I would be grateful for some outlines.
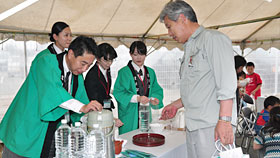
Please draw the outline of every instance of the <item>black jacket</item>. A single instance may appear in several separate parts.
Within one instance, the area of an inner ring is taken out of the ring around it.
[[[88,97],[90,101],[92,100],[96,100],[103,105],[103,101],[106,99],[111,99],[110,93],[111,85],[111,77],[110,70],[111,69],[107,70],[108,81],[109,83],[106,82],[105,77],[101,71],[99,69],[97,63],[95,63],[95,64],[88,72],[85,79],[85,86],[87,94]],[[111,100],[111,107],[114,108],[113,102]],[[110,108],[109,110],[111,110]]]

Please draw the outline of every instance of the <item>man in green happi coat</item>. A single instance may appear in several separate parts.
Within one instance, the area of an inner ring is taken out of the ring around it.
[[[117,78],[114,87],[113,94],[118,104],[118,111],[119,119],[125,124],[119,128],[119,134],[123,134],[125,133],[139,128],[139,104],[145,104],[150,103],[151,105],[150,107],[154,109],[159,109],[163,107],[162,98],[163,100],[163,90],[157,81],[156,75],[153,69],[143,65],[146,57],[147,50],[146,45],[141,41],[136,41],[131,44],[130,49],[130,55],[133,61],[129,61],[128,65],[119,70]],[[150,114],[150,120],[152,119]],[[151,108],[150,111],[151,114]]]
[[[13,158],[30,157],[34,158],[39,157],[53,157],[52,153],[54,132],[59,124],[60,120],[65,118],[69,123],[73,123],[79,120],[82,115],[92,110],[101,110],[102,106],[96,101],[89,102],[85,89],[82,73],[86,71],[93,62],[95,58],[95,54],[98,50],[98,49],[94,40],[90,38],[82,36],[78,36],[69,46],[69,51],[58,55],[48,53],[49,50],[47,49],[39,53],[33,61],[28,75],[6,113],[0,125],[0,138],[4,144],[3,158]]]

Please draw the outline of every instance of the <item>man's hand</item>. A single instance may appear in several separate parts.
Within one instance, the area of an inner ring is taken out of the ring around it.
[[[165,120],[170,119],[174,117],[175,117],[176,114],[178,110],[177,107],[171,104],[170,104],[166,106],[165,106],[163,110],[162,111],[161,117],[160,120]]]
[[[84,105],[80,110],[80,112],[87,113],[91,111],[100,111],[104,108],[102,106],[98,101],[94,100],[92,101],[88,104]]]
[[[220,139],[221,143],[224,145],[233,144],[234,137],[232,127],[230,122],[226,122],[226,121],[219,120],[216,126],[215,131],[215,141],[219,139]]]

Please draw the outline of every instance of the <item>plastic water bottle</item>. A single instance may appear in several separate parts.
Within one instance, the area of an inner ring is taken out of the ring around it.
[[[56,158],[66,158],[70,157],[70,138],[71,128],[67,125],[67,121],[64,119],[60,121],[62,122],[61,126],[55,131],[55,140],[56,154]]]
[[[86,156],[86,138],[86,133],[81,127],[81,123],[79,122],[75,122],[75,127],[72,128],[71,133],[71,154],[72,158],[85,158]]]
[[[139,127],[141,132],[148,132],[149,130],[149,114],[150,116],[149,109],[149,104],[140,104],[139,109],[139,115],[140,119],[139,120]]]
[[[105,149],[105,138],[104,134],[99,127],[99,125],[98,124],[94,124],[93,127],[94,128],[88,135],[87,139],[88,155],[87,157],[92,158],[102,158],[104,157],[106,152]]]

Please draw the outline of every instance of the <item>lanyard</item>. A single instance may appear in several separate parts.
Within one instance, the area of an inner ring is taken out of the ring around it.
[[[144,76],[143,77],[144,77],[144,82],[143,82],[143,80],[142,80],[141,76],[138,74],[138,76],[143,86],[143,89],[144,89],[144,94],[146,94],[146,88],[145,85],[147,85],[147,80],[145,80],[145,74],[146,73],[144,68],[144,74],[143,74]],[[144,83],[145,82],[145,83]]]
[[[104,88],[108,97],[109,93],[109,81],[107,72],[106,70],[107,84],[107,88],[105,85],[101,80],[100,75],[100,71],[99,66],[97,66],[98,68],[98,74],[99,80],[102,85]]]

